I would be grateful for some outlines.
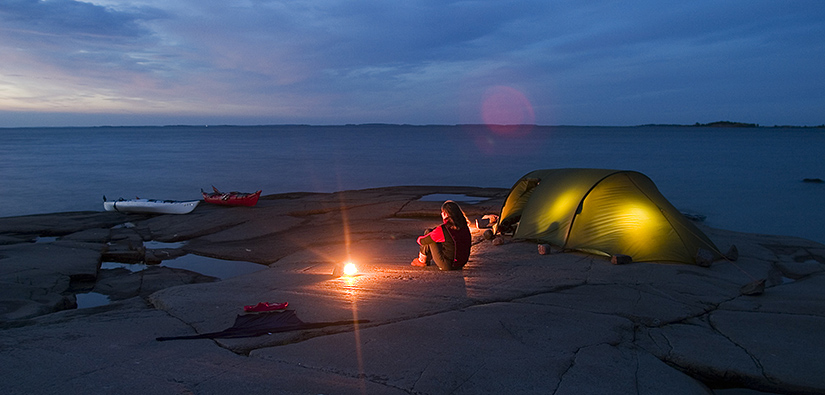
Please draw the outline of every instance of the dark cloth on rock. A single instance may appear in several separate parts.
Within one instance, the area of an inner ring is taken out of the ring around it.
[[[253,337],[271,333],[275,333],[342,325],[366,323],[370,320],[352,320],[329,322],[306,323],[299,319],[294,310],[286,310],[279,312],[273,312],[253,314],[238,315],[233,326],[222,331],[192,335],[165,337],[159,337],[155,339],[158,341],[192,339],[221,338],[232,338]]]

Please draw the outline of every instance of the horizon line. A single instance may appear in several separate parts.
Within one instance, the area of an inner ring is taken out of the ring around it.
[[[825,124],[815,125],[774,125],[770,126],[751,123],[724,121],[716,121],[711,123],[675,124],[654,123],[622,126],[616,125],[571,125],[565,124],[553,125],[531,124],[488,124],[478,123],[456,124],[417,124],[372,122],[368,123],[318,124],[289,123],[279,124],[194,124],[136,125],[106,125],[84,126],[0,126],[0,129],[39,129],[82,128],[152,128],[185,127],[201,128],[216,127],[345,127],[386,126],[425,127],[445,126],[454,127],[468,126],[473,127],[556,127],[628,128],[643,127],[712,127],[735,128],[825,128]]]

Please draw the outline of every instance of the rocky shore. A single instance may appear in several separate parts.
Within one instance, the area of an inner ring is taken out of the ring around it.
[[[490,188],[407,186],[329,193],[295,193],[263,196],[255,208],[202,205],[188,215],[130,215],[113,212],[82,212],[0,218],[0,376],[5,394],[170,394],[324,393],[433,394],[524,393],[749,394],[772,393],[825,394],[825,292],[825,245],[798,238],[738,233],[698,225],[723,251],[734,244],[740,253],[737,262],[717,261],[709,267],[654,263],[611,264],[609,258],[575,252],[539,253],[536,243],[499,238],[491,242],[476,229],[471,260],[463,271],[446,272],[409,266],[417,252],[414,238],[437,223],[441,200],[452,195],[476,197],[480,202],[461,203],[469,218],[498,213],[508,190]],[[362,320],[358,323],[239,338],[157,341],[158,337],[203,334],[230,328],[245,306],[261,302],[286,302],[305,323]],[[182,256],[221,260],[229,267],[243,261],[260,264],[260,271],[221,279],[163,264]],[[334,266],[348,259],[358,262],[360,273],[353,277],[332,276]],[[78,308],[78,295],[105,295],[107,304]],[[743,295],[742,286],[765,279],[765,291],[758,295]],[[123,267],[107,268],[105,262],[120,262]],[[154,248],[149,243],[175,243]]]

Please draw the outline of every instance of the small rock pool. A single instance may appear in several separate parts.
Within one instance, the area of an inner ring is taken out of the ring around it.
[[[182,269],[217,278],[222,280],[237,276],[256,272],[267,268],[267,266],[251,262],[239,261],[231,261],[188,254],[173,259],[163,260],[159,265],[149,265],[142,263],[101,262],[100,270],[110,270],[122,268],[135,273],[145,270],[151,266],[161,266],[178,269]],[[96,292],[76,293],[77,309],[107,305],[111,302],[108,296]],[[186,243],[165,243],[153,241],[144,242],[145,249],[176,249],[181,247]]]

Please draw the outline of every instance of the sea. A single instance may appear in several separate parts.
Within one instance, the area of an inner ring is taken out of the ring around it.
[[[714,127],[680,126],[590,127],[565,126],[407,125],[368,124],[327,126],[293,125],[257,126],[213,126],[0,128],[0,217],[76,211],[103,211],[103,198],[201,199],[201,190],[253,192],[261,188],[264,195],[289,192],[325,192],[401,185],[511,187],[522,175],[537,169],[564,168],[601,168],[638,171],[651,178],[665,197],[681,211],[705,217],[705,223],[711,227],[760,234],[797,236],[825,244],[825,183],[815,181],[825,179],[825,129],[785,127]]]

